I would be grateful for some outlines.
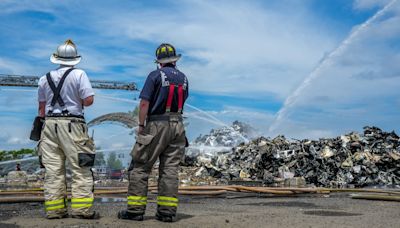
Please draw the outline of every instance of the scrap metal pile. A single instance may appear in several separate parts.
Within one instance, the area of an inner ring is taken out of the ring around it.
[[[307,184],[325,187],[352,187],[375,186],[400,186],[400,138],[395,132],[385,132],[376,127],[365,127],[363,134],[352,133],[335,138],[312,140],[288,140],[283,136],[279,136],[273,139],[261,137],[253,140],[249,143],[242,143],[230,151],[220,152],[213,156],[207,155],[187,156],[186,161],[199,167],[196,176],[205,176],[210,175],[218,179],[223,183],[232,180],[259,180],[267,184],[277,183],[281,180],[296,177],[304,178]]]
[[[249,137],[250,138],[254,137],[256,133],[254,129],[250,125],[238,121],[234,121],[231,126],[226,126],[219,129],[212,129],[208,135],[201,135],[194,140],[190,145],[203,145],[216,147],[217,146],[233,147],[243,142],[247,142]]]

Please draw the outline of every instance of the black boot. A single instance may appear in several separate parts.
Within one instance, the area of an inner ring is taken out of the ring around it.
[[[92,214],[88,215],[72,215],[72,218],[83,219],[91,219],[93,220],[98,219],[100,218],[100,214],[98,212],[94,211]]]
[[[126,210],[122,210],[118,212],[118,217],[119,219],[132,220],[139,221],[143,221],[144,218],[143,215],[137,214],[132,213]]]
[[[156,215],[156,219],[163,222],[175,222],[175,216],[173,215],[168,215],[157,212]]]

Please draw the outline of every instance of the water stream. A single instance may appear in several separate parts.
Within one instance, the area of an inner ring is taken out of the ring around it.
[[[322,75],[321,72],[324,68],[334,63],[335,58],[341,55],[360,33],[368,28],[370,25],[372,23],[382,16],[387,11],[392,7],[397,0],[393,0],[384,7],[372,16],[362,24],[352,31],[348,37],[342,41],[342,43],[320,62],[317,66],[294,91],[294,92],[287,97],[282,108],[278,112],[275,119],[268,130],[268,135],[275,134],[277,129],[281,123],[287,116],[288,111],[291,109],[296,102],[298,98],[307,87],[317,78]]]
[[[224,127],[233,131],[235,131],[232,126],[230,126],[210,113],[203,110],[193,105],[189,104],[184,104],[188,109],[193,111],[186,112],[185,115],[190,118],[194,118],[210,124],[214,126]],[[127,98],[119,97],[114,96],[109,94],[97,93],[96,97],[113,101],[120,102],[128,103],[136,105],[141,101]],[[103,140],[110,141],[110,143],[114,143],[117,141],[113,139],[129,133],[133,129],[125,129],[127,130],[110,131],[111,134],[103,134]],[[131,150],[131,147],[126,147],[126,145],[121,147],[117,146],[116,148],[115,146],[109,147],[108,142],[106,147],[104,144],[102,149],[98,150],[98,152],[128,151]],[[36,93],[36,89],[12,88],[1,88],[1,91],[17,92],[21,92]],[[98,115],[102,113],[112,112],[112,110],[107,110],[107,108],[102,107],[97,111],[92,109],[90,115],[91,117]],[[237,132],[237,136],[241,138],[245,143],[250,142],[241,132]],[[208,148],[204,147],[202,150],[217,150],[220,148]],[[123,109],[120,109],[116,111],[123,111]],[[31,114],[28,114],[34,116],[35,113]],[[26,159],[30,160],[31,158]]]
[[[193,109],[204,115],[206,118],[200,116],[189,112],[187,115],[192,118],[196,118],[204,121],[224,127],[226,127],[234,131],[235,131],[233,128],[217,118],[211,114],[195,106],[185,103],[185,106],[189,108]],[[100,95],[96,95],[96,96],[107,99],[118,101],[126,102],[130,103],[137,104],[140,102],[138,101],[128,99],[118,98],[110,96]],[[238,131],[239,136],[247,143],[249,140],[239,132]]]

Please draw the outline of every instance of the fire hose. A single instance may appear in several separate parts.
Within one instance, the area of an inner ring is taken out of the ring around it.
[[[287,196],[301,194],[327,194],[335,192],[345,192],[360,193],[355,195],[351,195],[351,198],[358,199],[385,200],[396,201],[400,201],[400,191],[373,189],[347,189],[325,188],[289,188],[267,187],[250,187],[238,185],[229,185],[227,186],[180,186],[178,193],[180,195],[194,195],[215,196],[225,194],[229,192],[234,192],[255,193]],[[0,190],[0,203],[38,202],[44,201],[43,193],[43,189],[38,188],[34,189],[14,190]],[[95,198],[99,198],[110,195],[114,198],[125,198],[123,195],[127,194],[127,187],[118,187],[114,188],[110,187],[108,188],[99,188],[94,191]],[[149,186],[149,191],[152,193],[157,193],[157,186]],[[10,194],[11,197],[2,197]],[[72,193],[68,192],[68,196]]]

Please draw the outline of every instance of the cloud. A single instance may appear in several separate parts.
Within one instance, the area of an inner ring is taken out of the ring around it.
[[[16,123],[15,119],[9,119],[7,118],[9,122],[8,123],[1,121],[0,124],[1,128],[2,126],[2,131],[0,134],[0,150],[7,150],[25,148],[33,148],[37,144],[34,142],[29,140],[29,131],[31,126],[24,123],[17,125],[14,124]],[[5,119],[3,115],[2,117],[0,118]]]
[[[164,14],[164,8],[154,9],[143,11],[139,8],[137,9],[119,10],[117,14],[113,14],[105,20],[98,20],[99,31],[105,32],[108,36],[135,41],[147,42],[155,45],[166,41],[175,44],[179,50],[183,50],[182,69],[190,76],[193,90],[214,93],[242,94],[250,92],[269,92],[281,97],[285,96],[290,90],[312,67],[322,57],[324,53],[332,48],[336,41],[321,30],[327,30],[316,23],[310,22],[310,12],[305,8],[299,8],[295,11],[284,10],[276,11],[260,5],[256,2],[235,2],[235,4],[228,4],[224,1],[220,2],[201,1],[197,2],[179,2],[173,14]],[[157,19],[162,15],[162,23]],[[236,87],[240,84],[240,90]]]
[[[379,7],[382,7],[389,3],[392,0],[354,0],[353,5],[354,9],[359,10],[367,10]]]
[[[326,52],[333,48],[338,41],[331,29],[319,23],[313,16],[312,10],[308,4],[300,4],[289,1],[278,3],[232,1],[169,1],[160,3],[159,7],[153,7],[150,3],[134,2],[114,4],[99,0],[96,6],[83,2],[77,7],[70,7],[73,1],[66,1],[61,4],[50,1],[42,1],[35,5],[29,1],[9,2],[0,3],[4,9],[4,14],[11,16],[28,11],[38,11],[53,16],[54,20],[31,32],[26,22],[18,22],[19,29],[26,29],[35,35],[20,41],[26,47],[23,53],[30,57],[30,61],[39,62],[40,72],[45,71],[45,66],[49,66],[48,57],[65,38],[75,37],[83,59],[79,67],[86,69],[94,76],[106,79],[113,75],[119,74],[121,79],[128,80],[133,78],[143,80],[148,73],[155,68],[153,61],[154,50],[160,42],[172,42],[183,55],[180,67],[190,78],[192,90],[210,93],[247,95],[253,92],[267,96],[272,94],[282,100],[291,90],[312,68]],[[174,8],[174,13],[164,13],[167,5]],[[74,18],[67,15],[80,15]],[[289,3],[293,7],[286,7]]]
[[[357,79],[366,80],[376,80],[384,78],[393,78],[400,77],[400,75],[399,73],[389,72],[381,72],[371,70],[367,70],[367,71],[360,72],[352,76],[353,77]]]
[[[16,137],[12,137],[8,139],[6,143],[13,145],[19,145],[17,146],[23,145],[30,144],[32,143],[28,140],[30,139]]]
[[[0,71],[1,73],[10,74],[17,74],[22,73],[30,75],[33,71],[34,67],[30,65],[23,61],[17,61],[6,58],[0,57]]]

